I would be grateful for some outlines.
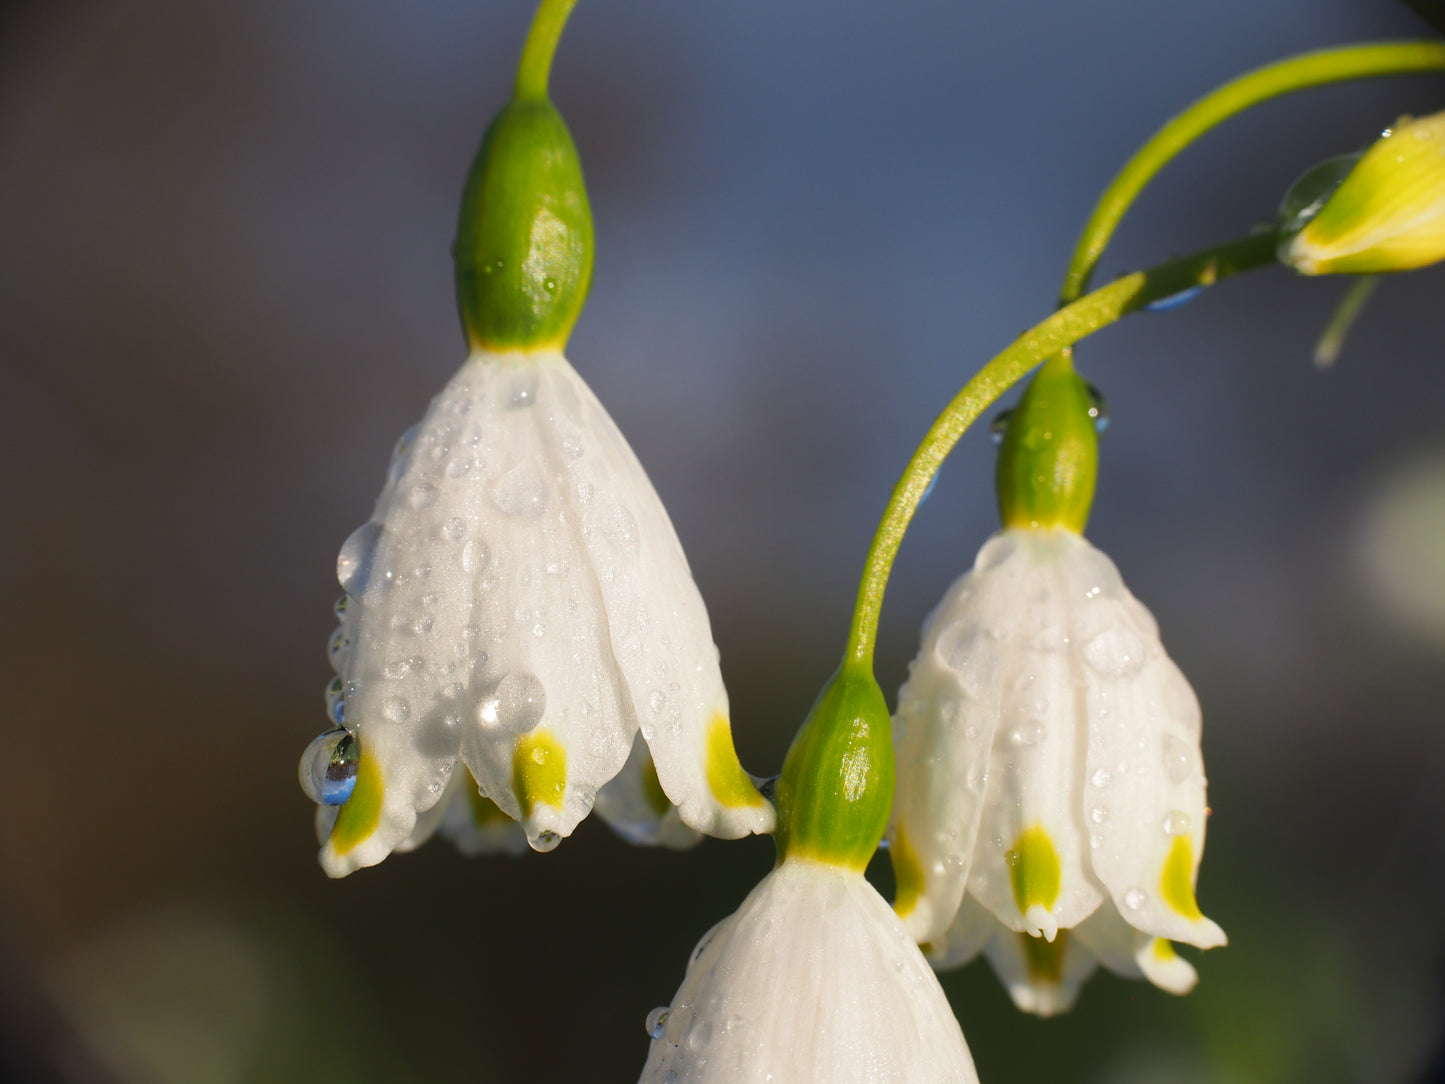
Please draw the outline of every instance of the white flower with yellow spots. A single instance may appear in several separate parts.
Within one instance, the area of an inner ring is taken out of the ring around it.
[[[654,1012],[646,1021],[653,1040],[640,1084],[751,1084],[765,1080],[780,1084],[914,1084],[975,1084],[977,1077],[965,1040],[935,975],[886,902],[858,870],[805,858],[787,857],[753,891],[738,910],[703,937],[694,952],[684,980],[670,1007]]]
[[[1194,986],[1195,970],[1172,952],[1171,940],[1206,948],[1225,944],[1225,934],[1198,907],[1194,892],[1207,818],[1198,703],[1187,681],[1162,648],[1154,618],[1126,589],[1113,563],[1078,534],[1066,528],[1014,527],[995,534],[925,623],[922,648],[900,693],[895,725],[898,783],[889,839],[899,887],[895,906],[909,931],[938,966],[955,966],[983,950],[1022,1009],[1047,1014],[1066,1009],[1096,961],[1123,975],[1143,976],[1178,994]]]
[[[594,808],[632,840],[689,845],[699,831],[728,838],[772,829],[774,812],[736,761],[727,702],[705,609],[667,514],[623,436],[559,351],[499,352],[477,350],[399,444],[372,518],[345,542],[337,573],[346,594],[331,652],[338,676],[328,691],[334,720],[345,726],[316,741],[301,762],[302,783],[321,805],[322,865],[335,877],[418,843],[439,825],[472,849],[510,845],[498,812],[522,824],[534,849],[549,850]]]

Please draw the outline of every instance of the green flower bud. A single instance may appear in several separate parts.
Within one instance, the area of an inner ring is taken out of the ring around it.
[[[562,349],[581,310],[590,284],[593,256],[593,226],[578,154],[563,119],[545,96],[520,96],[509,103],[489,125],[467,179],[454,248],[458,302],[470,348],[496,351]]]
[[[1309,172],[1294,185],[1282,206],[1279,259],[1304,274],[1367,274],[1414,269],[1445,259],[1445,112],[1416,120],[1404,117],[1380,137],[1357,161],[1330,194],[1322,189],[1332,167],[1330,162]]]
[[[1039,370],[1015,410],[1008,417],[997,466],[996,484],[1003,527],[1065,528],[1081,535],[1089,514],[1096,481],[1099,407],[1095,394],[1073,368],[1067,354],[1051,357]]]
[[[832,677],[819,696],[795,738],[785,760],[776,791],[778,815],[777,840],[780,858],[801,857],[860,871],[866,867],[887,826],[894,792],[894,759],[890,715],[882,692],[867,665],[848,662]]]

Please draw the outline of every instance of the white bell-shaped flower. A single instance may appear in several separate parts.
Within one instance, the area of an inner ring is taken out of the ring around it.
[[[652,1013],[647,1022],[653,1040],[640,1084],[754,1084],[763,1080],[781,1084],[951,1084],[978,1080],[963,1035],[935,975],[891,909],[859,871],[799,857],[787,857],[752,892],[737,911],[704,936],[693,953],[685,978],[670,1007]]]
[[[346,595],[331,653],[339,677],[330,689],[333,717],[347,728],[318,740],[302,763],[303,783],[318,801],[341,805],[320,856],[327,873],[337,877],[418,842],[440,823],[465,826],[471,779],[438,811],[460,759],[485,798],[524,827],[532,847],[544,851],[568,834],[595,805],[629,837],[685,845],[695,838],[689,828],[729,838],[772,829],[774,812],[736,761],[727,700],[704,606],[666,512],[629,446],[596,398],[558,351],[495,353],[478,350],[434,401],[422,422],[401,439],[371,520],[349,538],[338,557],[338,576]]]
[[[898,780],[890,837],[899,886],[895,906],[909,931],[939,966],[952,966],[984,950],[1022,1008],[1047,1014],[1067,1007],[1095,960],[1124,975],[1143,975],[1175,993],[1193,987],[1194,970],[1172,952],[1171,940],[1206,948],[1225,944],[1225,934],[1196,905],[1195,882],[1204,845],[1207,814],[1198,703],[1186,679],[1165,653],[1152,615],[1128,592],[1112,562],[1072,529],[1012,527],[993,536],[924,624],[923,644],[900,695],[894,726]]]

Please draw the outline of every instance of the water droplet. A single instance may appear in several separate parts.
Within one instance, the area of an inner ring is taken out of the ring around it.
[[[546,511],[549,500],[549,491],[546,480],[538,470],[529,464],[521,464],[500,478],[493,488],[491,494],[492,503],[505,514],[526,519],[535,519]]]
[[[1001,446],[1007,431],[1009,420],[1015,412],[1014,407],[1002,411],[995,415],[989,426],[989,439],[995,447]]]
[[[1176,809],[1168,812],[1163,820],[1162,828],[1166,836],[1178,836],[1186,834],[1190,827],[1190,819],[1187,814],[1182,811]]]
[[[1167,776],[1173,783],[1181,783],[1192,777],[1196,770],[1197,754],[1192,746],[1172,734],[1165,734],[1162,745],[1163,762]]]
[[[543,638],[546,633],[546,623],[539,621],[534,623],[531,629],[532,635],[537,638]]]
[[[1101,767],[1094,772],[1091,777],[1091,781],[1094,787],[1099,788],[1104,788],[1108,786],[1112,779],[1112,774],[1108,768]]]
[[[562,838],[557,832],[550,830],[542,830],[528,840],[530,845],[538,853],[546,853],[557,847]]]
[[[613,505],[598,514],[595,523],[603,537],[614,551],[629,559],[636,559],[640,548],[640,537],[637,523],[631,512],[621,505]]]
[[[434,503],[438,495],[438,488],[430,482],[421,482],[412,488],[408,496],[408,502],[413,509],[422,509]]]
[[[1117,625],[1096,635],[1084,647],[1083,656],[1086,663],[1095,670],[1107,676],[1121,678],[1132,676],[1142,669],[1144,662],[1144,646],[1139,637],[1124,625]]]
[[[653,689],[648,696],[648,703],[649,707],[653,713],[660,713],[665,707],[667,703],[667,699],[665,693],[660,689]]]
[[[557,281],[551,277],[544,280],[544,289],[549,293],[555,293],[558,287]]]
[[[665,1039],[675,1045],[680,1045],[685,1038],[693,1022],[694,1013],[690,1006],[680,1003],[675,1009],[668,1013],[664,1028]]]
[[[938,482],[939,471],[935,471],[930,478],[924,490],[919,499],[920,506],[927,501],[934,491]]]
[[[1040,722],[1030,722],[1011,729],[1007,735],[1010,742],[1016,746],[1031,746],[1043,741],[1047,736],[1046,728]]]
[[[484,726],[501,729],[518,734],[529,732],[541,722],[546,710],[546,694],[541,680],[529,671],[511,671],[499,681],[489,695],[483,697],[478,709],[478,718]]]
[[[329,705],[332,700],[343,695],[345,690],[345,685],[341,675],[336,675],[327,684],[324,695],[326,701]]]
[[[1091,833],[1089,837],[1090,845],[1092,849],[1098,849],[1102,844],[1103,840],[1102,835],[1095,833]]]
[[[344,726],[345,722],[345,700],[344,696],[338,696],[328,701],[327,709],[330,720],[337,726]]]
[[[328,644],[328,656],[333,669],[339,671],[350,646],[351,641],[345,634],[344,629],[338,628],[333,633]]]
[[[665,1006],[659,1006],[651,1010],[647,1015],[645,1022],[645,1028],[650,1038],[654,1040],[661,1039],[664,1034],[666,1022],[669,1014],[669,1008]]]
[[[309,744],[300,761],[298,775],[302,789],[313,802],[322,805],[342,805],[348,800],[355,786],[359,760],[359,746],[354,736],[346,729],[338,727],[322,733]]]
[[[1094,806],[1090,813],[1090,818],[1093,823],[1097,825],[1102,825],[1108,820],[1109,812],[1107,806]]]
[[[364,593],[370,576],[378,541],[383,529],[381,524],[371,521],[355,530],[343,544],[337,558],[337,579],[343,590],[350,596],[359,597]]]
[[[335,602],[333,606],[333,613],[338,622],[343,621],[346,613],[349,600],[349,596],[342,594]]]
[[[539,370],[533,365],[524,363],[512,376],[505,398],[509,409],[522,409],[530,407],[536,403],[539,384]]]
[[[574,459],[578,458],[582,455],[584,450],[583,446],[579,440],[573,437],[568,437],[563,439],[561,446],[568,458]]]
[[[443,533],[446,539],[454,542],[462,540],[466,533],[466,523],[461,517],[455,516],[450,518],[443,528]]]
[[[1108,428],[1110,424],[1110,418],[1108,404],[1102,392],[1095,386],[1091,384],[1085,384],[1090,401],[1089,416],[1093,420],[1096,433],[1102,435]]]
[[[392,697],[385,702],[382,711],[385,718],[396,723],[405,723],[410,717],[410,706],[407,700],[401,697]]]
[[[1007,865],[1014,868],[1018,864],[1020,857],[1017,850],[1010,849],[1006,851],[1003,857]]]
[[[1205,287],[1201,285],[1192,287],[1147,303],[1145,307],[1147,311],[1156,312],[1168,311],[1182,306],[1202,293]]]
[[[459,457],[454,459],[447,465],[445,473],[450,478],[459,478],[466,474],[471,470],[474,461],[469,458]]]
[[[461,567],[464,572],[471,573],[485,567],[489,560],[490,554],[486,544],[476,539],[467,541],[462,548],[460,559]]]
[[[1131,887],[1125,893],[1124,900],[1125,904],[1129,909],[1137,911],[1146,905],[1148,901],[1148,893],[1141,888],[1137,887]]]

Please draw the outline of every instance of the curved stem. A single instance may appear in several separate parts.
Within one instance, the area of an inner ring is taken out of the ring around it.
[[[514,91],[516,99],[546,100],[551,65],[561,34],[577,0],[540,0],[520,58]]]
[[[1296,56],[1247,73],[1203,97],[1167,123],[1135,153],[1115,177],[1100,198],[1075,247],[1061,293],[1061,305],[1070,303],[1084,293],[1093,269],[1128,207],[1155,174],[1192,142],[1223,121],[1266,100],[1299,90],[1355,79],[1445,70],[1445,43],[1423,41],[1368,44],[1325,50]]]
[[[1273,231],[1250,236],[1122,277],[1055,312],[987,363],[958,393],[930,427],[895,488],[870,547],[857,598],[844,659],[871,666],[882,599],[891,567],[908,525],[939,465],[963,433],[1003,392],[1043,359],[1150,303],[1198,287],[1205,287],[1231,275],[1274,263],[1278,235]]]

